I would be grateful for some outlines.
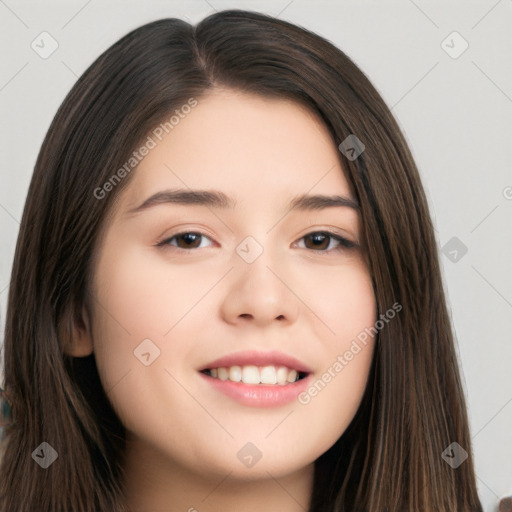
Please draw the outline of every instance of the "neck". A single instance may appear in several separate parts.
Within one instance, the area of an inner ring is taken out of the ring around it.
[[[151,447],[138,443],[127,443],[124,471],[125,476],[124,483],[126,503],[130,512],[164,511],[169,512],[212,512],[220,510],[224,512],[259,512],[263,510],[278,510],[282,512],[304,512],[308,510],[312,490],[314,471],[313,463],[287,475],[276,478],[266,471],[267,477],[253,480],[234,478],[228,467],[224,474],[209,473],[202,467],[191,469],[178,464]]]

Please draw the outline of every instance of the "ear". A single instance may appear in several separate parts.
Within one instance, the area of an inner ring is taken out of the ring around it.
[[[74,357],[83,357],[91,355],[93,351],[93,341],[91,327],[91,322],[85,305],[79,314],[69,314],[65,315],[60,333],[64,352],[68,355]]]

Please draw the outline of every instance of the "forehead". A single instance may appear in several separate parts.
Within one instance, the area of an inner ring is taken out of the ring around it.
[[[262,97],[229,90],[220,90],[199,98],[195,106],[169,122],[172,114],[162,120],[162,124],[149,133],[152,147],[138,164],[122,201],[126,210],[141,202],[146,197],[164,189],[217,189],[236,199],[236,205],[265,202],[269,207],[307,192],[314,194],[337,194],[353,198],[351,188],[344,176],[338,151],[327,128],[318,116],[299,104],[288,100]]]

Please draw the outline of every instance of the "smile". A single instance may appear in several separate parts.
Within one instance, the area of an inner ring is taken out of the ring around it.
[[[283,366],[274,366],[272,365],[260,367],[253,365],[249,365],[241,366],[236,365],[228,367],[222,367],[206,369],[201,372],[215,379],[223,381],[239,382],[250,385],[273,385],[282,386],[293,383],[304,378],[307,374],[303,372]]]

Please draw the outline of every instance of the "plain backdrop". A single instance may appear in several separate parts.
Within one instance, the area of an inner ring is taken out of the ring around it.
[[[420,169],[435,225],[447,295],[457,338],[457,346],[468,403],[479,493],[486,512],[496,511],[499,498],[512,494],[512,176],[511,164],[512,128],[512,0],[495,0],[438,2],[414,0],[386,1],[320,1],[288,0],[232,2],[218,0],[122,1],[76,0],[35,2],[0,0],[0,36],[1,52],[0,85],[1,130],[0,213],[0,309],[1,347],[12,260],[26,195],[39,148],[56,110],[80,74],[108,47],[131,30],[143,24],[163,17],[179,17],[194,24],[217,9],[240,8],[264,12],[301,25],[326,37],[356,62],[382,95],[400,124]],[[47,50],[57,44],[56,50],[45,59],[33,49],[44,36]]]

